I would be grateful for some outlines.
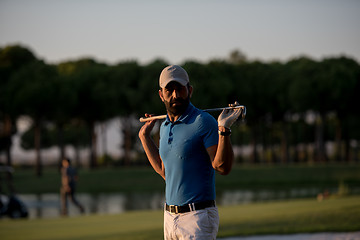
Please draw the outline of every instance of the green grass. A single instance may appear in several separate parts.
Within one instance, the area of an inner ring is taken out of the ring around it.
[[[296,187],[312,187],[325,188],[338,187],[341,182],[350,187],[360,186],[360,164],[354,164],[350,165],[331,165],[307,166],[235,166],[232,171],[228,176],[223,176],[217,175],[216,180],[217,191],[237,189],[254,189],[259,188],[282,189],[288,189]],[[160,176],[156,174],[152,168],[148,167],[141,167],[139,168],[106,168],[94,170],[84,169],[79,169],[80,180],[78,186],[78,192],[92,193],[129,192],[149,192],[164,191],[164,182]],[[44,169],[44,175],[39,178],[35,176],[33,169],[15,169],[14,176],[14,184],[18,193],[53,193],[58,192],[60,184],[60,176],[58,171],[54,169]]]
[[[360,231],[360,196],[344,198],[335,198],[326,200],[319,202],[313,199],[286,201],[258,204],[252,204],[248,206],[241,206],[223,207],[220,212],[221,218],[220,236],[250,235],[255,234],[282,234],[312,232],[335,232]]]
[[[131,212],[118,215],[97,215],[69,218],[46,219],[30,220],[19,220],[15,221],[7,220],[0,221],[0,237],[2,240],[9,239],[16,240],[29,239],[39,240],[64,239],[100,239],[104,240],[109,239],[161,239],[162,235],[162,213],[159,211],[139,211],[137,212]]]
[[[220,207],[220,224],[219,237],[258,234],[315,232],[330,231],[355,231],[360,229],[360,196],[349,196],[342,198],[335,198],[318,202],[314,199],[252,204]],[[135,211],[114,215],[95,215],[67,218],[26,220],[20,220],[0,219],[0,239],[4,240],[9,239],[74,239],[78,240],[87,239],[162,239],[162,211]],[[217,175],[216,185],[218,193],[225,190],[266,188],[273,189],[287,189],[303,187],[331,188],[336,187],[341,183],[346,187],[360,187],[360,164],[346,165],[292,166],[235,166],[230,175],[226,176]],[[91,193],[103,193],[120,192],[124,193],[139,192],[163,192],[165,183],[149,166],[139,168],[106,168],[94,170],[79,169],[80,181],[78,187],[78,192]],[[57,170],[45,167],[43,176],[39,178],[35,176],[33,169],[15,169],[14,176],[14,186],[18,193],[57,193],[60,185],[60,176]]]
[[[218,237],[260,234],[282,234],[308,232],[339,231],[343,232],[350,231],[358,231],[360,227],[360,196],[350,196],[352,197],[332,198],[319,202],[314,199],[265,203],[260,203],[222,207],[219,208],[220,216],[220,227]],[[95,215],[69,218],[22,220],[16,220],[4,219],[0,220],[0,239],[5,240],[29,239],[27,240],[47,240],[67,239],[72,240],[89,240],[93,239],[112,240],[162,239],[163,233],[162,227],[163,221],[163,211],[135,211],[116,215]]]

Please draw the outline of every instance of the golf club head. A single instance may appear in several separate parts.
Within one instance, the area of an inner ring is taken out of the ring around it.
[[[246,107],[244,106],[242,110],[241,115],[242,120],[244,120],[246,116]]]

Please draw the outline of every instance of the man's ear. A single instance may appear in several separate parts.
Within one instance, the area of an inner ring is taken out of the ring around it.
[[[192,97],[193,89],[194,88],[190,85],[188,89],[189,90],[190,98]]]
[[[162,101],[163,102],[164,102],[163,93],[162,94],[162,89],[159,90],[159,95]]]

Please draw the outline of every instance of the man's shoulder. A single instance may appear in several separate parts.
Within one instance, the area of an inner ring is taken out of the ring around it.
[[[210,113],[206,112],[205,111],[200,109],[196,109],[197,111],[196,115],[203,121],[209,122],[213,122],[215,121],[216,123],[216,120]]]
[[[68,167],[67,170],[67,174],[70,175],[76,175],[77,174],[77,170],[76,169],[72,167]]]
[[[210,114],[209,113],[199,109],[197,109],[197,113],[195,115],[195,119],[194,117],[195,122],[200,125],[205,129],[210,128],[216,127],[217,129],[217,122],[215,118]]]

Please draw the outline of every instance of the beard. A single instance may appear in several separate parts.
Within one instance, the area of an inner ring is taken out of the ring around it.
[[[183,99],[182,98],[172,99],[168,102],[169,101],[164,101],[167,112],[170,112],[168,113],[175,116],[179,116],[183,114],[186,110],[190,102],[190,93],[187,98]]]

